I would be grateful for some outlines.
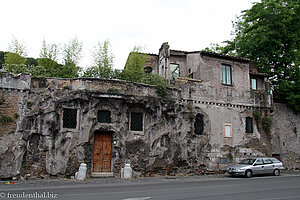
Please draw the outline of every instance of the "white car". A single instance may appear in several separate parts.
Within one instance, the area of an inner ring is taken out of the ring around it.
[[[276,176],[279,176],[282,170],[284,170],[284,166],[282,162],[275,158],[265,157],[267,158],[251,158],[243,160],[238,164],[236,165],[230,166],[227,168],[227,172],[231,175],[241,176],[245,176],[249,178],[253,176],[253,175],[266,174],[272,174]]]

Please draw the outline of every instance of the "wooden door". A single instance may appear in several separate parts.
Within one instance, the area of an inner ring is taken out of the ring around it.
[[[96,133],[94,136],[94,146],[93,165],[93,172],[110,172],[111,170],[111,161],[112,141],[112,134],[108,133]]]

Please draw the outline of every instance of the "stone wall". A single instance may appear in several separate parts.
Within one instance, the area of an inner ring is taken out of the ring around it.
[[[300,170],[300,138],[299,134],[300,130],[300,114],[297,115],[287,106],[285,104],[275,103],[274,106],[274,111],[272,114],[272,126],[271,130],[272,140],[272,154],[280,158],[284,163],[285,167],[289,170],[296,170],[294,169]]]

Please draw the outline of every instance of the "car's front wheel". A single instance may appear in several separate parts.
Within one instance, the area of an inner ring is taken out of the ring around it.
[[[250,170],[246,170],[245,175],[247,178],[251,178],[252,176],[252,171]]]
[[[279,176],[280,175],[280,171],[277,169],[276,168],[273,172],[274,177],[275,176]]]

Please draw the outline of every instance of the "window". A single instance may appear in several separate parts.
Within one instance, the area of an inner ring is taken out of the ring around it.
[[[246,133],[253,133],[253,118],[249,117],[246,117]]]
[[[232,73],[231,66],[229,65],[224,65],[223,63],[222,68],[222,84],[228,85],[232,85]]]
[[[177,64],[170,64],[170,79],[173,80],[177,77],[179,77],[179,65]]]
[[[266,158],[263,159],[264,164],[272,164],[272,161],[270,159]]]
[[[230,162],[230,158],[220,158],[220,164],[229,164]]]
[[[70,109],[64,108],[63,111],[63,128],[65,128],[76,129],[77,125],[77,109]]]
[[[195,130],[195,134],[200,135],[202,135],[204,130],[204,123],[203,118],[205,117],[201,114],[197,114],[195,119],[194,128]]]
[[[257,79],[253,78],[251,78],[251,89],[256,90],[257,90]]]
[[[130,130],[133,131],[143,131],[143,113],[139,112],[131,112],[130,125]]]
[[[99,110],[98,113],[98,122],[101,123],[111,123],[111,112],[107,110]]]
[[[255,165],[263,165],[263,160],[259,158],[259,159],[256,160]]]
[[[232,137],[232,125],[230,124],[224,124],[224,137]]]

